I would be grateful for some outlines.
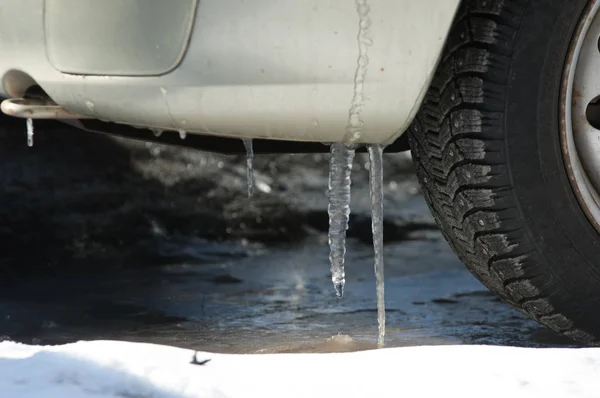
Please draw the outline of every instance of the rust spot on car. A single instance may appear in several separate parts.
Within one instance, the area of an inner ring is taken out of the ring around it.
[[[385,69],[382,67],[381,69],[380,67],[380,72],[384,72]]]

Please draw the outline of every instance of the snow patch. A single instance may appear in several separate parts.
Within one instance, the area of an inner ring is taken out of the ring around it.
[[[194,353],[190,350],[150,344],[106,341],[96,341],[49,347],[23,345],[11,342],[0,343],[0,396],[26,398],[83,398],[92,397],[117,398],[130,397],[175,398],[332,397],[407,397],[518,398],[541,397],[549,398],[598,397],[600,390],[600,349],[541,349],[483,346],[451,346],[394,348],[339,354],[276,354],[230,355],[199,352],[196,357],[199,363],[210,360],[202,365],[191,364]],[[343,375],[343,379],[333,380],[334,375]]]

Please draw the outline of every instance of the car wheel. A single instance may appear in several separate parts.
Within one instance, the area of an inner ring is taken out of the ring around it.
[[[408,133],[418,177],[431,210],[446,239],[471,272],[504,300],[553,330],[585,343],[600,343],[600,120],[597,103],[600,96],[600,0],[468,0],[463,3],[454,23],[438,68],[420,111]]]

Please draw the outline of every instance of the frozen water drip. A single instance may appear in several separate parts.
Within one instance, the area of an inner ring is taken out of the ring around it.
[[[246,152],[247,177],[248,197],[252,197],[254,193],[254,179],[253,162],[254,158],[253,143],[251,139],[245,139],[241,141],[243,141]]]
[[[369,145],[368,148],[370,169],[369,170],[370,192],[372,215],[372,228],[374,252],[374,270],[376,282],[377,309],[378,319],[378,345],[380,348],[384,346],[385,336],[385,323],[386,319],[385,312],[384,288],[383,227],[383,165],[382,158],[384,146],[380,145]]]
[[[33,119],[29,118],[27,118],[26,123],[27,144],[28,147],[33,147],[34,143],[34,132]]]
[[[350,212],[351,188],[351,177],[352,165],[355,153],[355,148],[340,142],[331,144],[330,150],[331,152],[329,178],[329,203],[328,207],[329,221],[329,231],[328,238],[330,249],[330,261],[332,281],[338,298],[343,297],[343,291],[345,283],[345,274],[344,265],[346,234]]]

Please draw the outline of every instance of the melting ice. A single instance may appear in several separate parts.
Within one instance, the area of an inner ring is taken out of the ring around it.
[[[162,129],[154,128],[149,128],[153,133],[154,136],[158,138],[159,137],[162,135],[163,131]]]
[[[348,146],[343,143],[335,143],[331,145],[330,169],[329,176],[329,203],[328,207],[329,221],[329,231],[330,261],[333,285],[339,298],[343,297],[343,291],[345,283],[345,275],[344,264],[346,233],[348,226],[350,212],[351,186],[351,177],[352,165],[355,153],[354,147]]]
[[[353,146],[348,146],[342,143],[333,143],[331,149],[329,183],[329,229],[330,263],[333,283],[338,297],[342,298],[345,281],[345,273],[344,266],[346,231],[347,231],[350,212],[351,188],[351,176],[352,166],[355,150]],[[376,283],[378,326],[378,346],[383,348],[385,339],[385,315],[384,282],[383,235],[383,145],[368,145],[370,171],[369,175],[372,218],[372,226],[374,253],[374,268]]]
[[[29,118],[27,118],[26,123],[27,143],[28,147],[33,147],[34,143],[34,132],[33,119]]]
[[[254,181],[253,162],[254,158],[253,143],[251,139],[244,139],[243,142],[245,147],[246,153],[247,175],[247,181],[248,197],[252,197],[254,193]]]
[[[374,269],[376,281],[377,308],[378,318],[378,346],[383,348],[385,336],[385,311],[384,288],[384,270],[383,247],[383,167],[382,156],[384,147],[381,145],[368,145],[369,161],[370,167],[369,172],[371,205],[372,209],[372,226],[374,253]]]

